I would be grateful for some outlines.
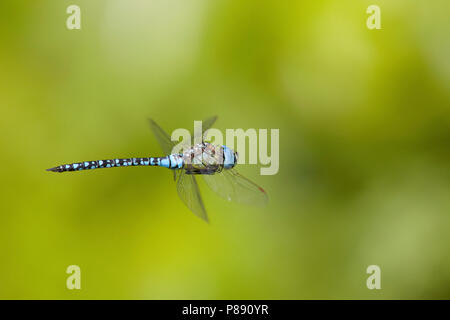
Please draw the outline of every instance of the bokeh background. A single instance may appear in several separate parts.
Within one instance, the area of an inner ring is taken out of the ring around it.
[[[313,1],[171,0],[0,1],[0,148],[1,152],[0,253],[0,299],[113,299],[381,299],[450,298],[450,152],[450,22],[448,15],[450,4],[447,0],[388,1],[342,0]],[[258,167],[243,165],[241,171],[266,189],[271,200],[266,208],[250,207],[226,202],[201,185],[211,224],[206,224],[191,213],[179,200],[171,174],[166,169],[141,167],[58,174],[46,172],[45,168],[76,161],[162,154],[148,126],[147,117],[155,118],[166,130],[192,127],[193,122],[213,115],[220,116],[215,128],[280,128],[280,170],[276,176],[260,176]],[[73,3],[81,6],[82,30],[66,30],[66,8]],[[82,290],[66,290],[66,267],[73,264],[81,266]],[[381,290],[366,289],[366,268],[374,263],[382,268]],[[373,3],[381,7],[382,30],[368,30],[366,8]]]

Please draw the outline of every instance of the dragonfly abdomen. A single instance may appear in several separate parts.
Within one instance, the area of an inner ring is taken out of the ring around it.
[[[183,167],[183,159],[178,155],[171,155],[164,157],[155,157],[135,158],[115,159],[105,160],[87,161],[69,164],[62,165],[48,169],[46,171],[60,172],[77,171],[94,169],[105,168],[117,167],[136,166],[156,166],[165,167],[171,169],[175,169]]]

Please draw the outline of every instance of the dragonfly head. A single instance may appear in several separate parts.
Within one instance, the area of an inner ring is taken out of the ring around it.
[[[223,150],[224,163],[223,164],[225,169],[229,169],[233,168],[236,164],[238,159],[238,154],[231,149],[225,146],[222,146]]]

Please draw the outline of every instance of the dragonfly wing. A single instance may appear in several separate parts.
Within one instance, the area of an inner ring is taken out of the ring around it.
[[[172,141],[170,136],[153,120],[149,119],[150,126],[158,142],[162,149],[165,154],[171,154],[173,149],[176,143]],[[214,116],[202,121],[202,131],[203,139],[208,129],[210,129],[217,119],[217,116]],[[183,145],[182,150],[187,149],[193,145],[195,138],[191,133],[192,140],[190,146],[188,142]]]
[[[174,181],[178,181],[177,180],[180,176],[180,175],[184,173],[183,169],[174,169],[172,170],[173,172]]]
[[[211,128],[217,119],[218,117],[216,116],[214,116],[202,121],[202,140],[203,142],[207,131]],[[192,135],[193,137],[192,145],[196,142],[195,138],[199,138],[196,136]]]
[[[211,175],[202,175],[203,178],[208,186],[221,197],[229,201],[234,201],[240,203],[256,205],[265,205],[268,201],[268,197],[264,189],[245,177],[241,175],[234,169],[230,169]]]
[[[209,129],[210,129],[217,119],[218,117],[216,116],[214,116],[202,121],[202,129],[204,133]]]
[[[208,222],[208,218],[200,193],[197,182],[194,175],[188,174],[181,172],[178,178],[177,185],[177,190],[179,196],[189,209],[196,215],[207,222]]]
[[[155,136],[165,155],[171,154],[172,149],[175,145],[168,134],[154,121],[151,119],[149,119],[151,129]]]

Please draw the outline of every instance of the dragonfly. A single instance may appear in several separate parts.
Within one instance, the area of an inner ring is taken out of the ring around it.
[[[105,168],[140,166],[154,166],[167,168],[172,170],[178,194],[186,206],[197,216],[207,222],[209,221],[205,206],[199,188],[197,177],[201,177],[212,190],[221,197],[227,200],[245,204],[258,205],[265,205],[268,201],[268,196],[265,190],[249,179],[240,174],[235,168],[238,160],[238,153],[225,145],[215,145],[205,141],[207,131],[211,128],[218,117],[215,116],[202,121],[202,127],[201,140],[194,136],[188,144],[182,147],[178,153],[172,153],[176,144],[165,131],[153,120],[149,119],[150,126],[162,150],[166,156],[156,157],[129,158],[88,161],[60,165],[46,170],[60,173]],[[202,142],[194,144],[194,140]]]

